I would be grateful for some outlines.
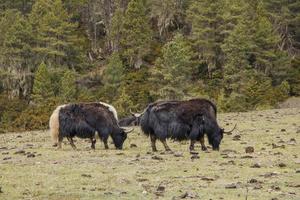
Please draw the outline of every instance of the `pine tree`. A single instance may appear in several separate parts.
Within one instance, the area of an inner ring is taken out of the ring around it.
[[[37,63],[41,59],[45,60],[49,66],[67,66],[70,68],[78,67],[82,61],[82,49],[81,49],[83,42],[81,38],[76,34],[77,23],[71,23],[71,17],[64,8],[61,0],[37,0],[33,6],[32,11],[30,15],[30,20],[33,27],[34,35],[36,39],[36,44],[34,49],[37,54]]]
[[[145,56],[147,52],[151,39],[151,31],[149,21],[145,4],[146,4],[146,0],[131,0],[128,5],[128,7],[125,14],[123,34],[122,47],[124,51],[124,55],[127,59],[128,63],[131,67],[140,68],[142,62],[143,56]]]
[[[32,56],[33,56],[31,46],[32,36],[31,27],[26,18],[21,15],[21,13],[16,10],[8,10],[2,14],[5,14],[0,19],[0,26],[1,30],[0,39],[0,69],[4,75],[4,86],[9,92],[11,97],[17,97],[24,98],[28,97],[31,88],[31,84]]]
[[[49,73],[47,67],[43,61],[38,67],[35,73],[34,83],[33,86],[33,90],[32,99],[37,103],[46,101],[49,98],[54,96],[53,88],[52,87],[51,78]]]
[[[74,72],[70,70],[66,70],[63,75],[61,82],[61,92],[60,90],[61,96],[65,102],[67,102],[74,101],[76,97],[77,91],[76,84],[75,86],[75,81],[76,77]]]
[[[109,99],[113,99],[117,93],[118,89],[123,78],[124,69],[122,61],[118,53],[116,52],[114,53],[113,53],[109,59],[108,63],[104,72],[104,76],[105,88],[103,88],[107,91]]]
[[[191,78],[193,67],[191,60],[192,53],[190,47],[187,43],[184,38],[181,34],[177,34],[172,41],[169,42],[163,47],[162,52],[163,54],[161,59],[158,59],[156,63],[157,69],[154,69],[153,75],[155,76],[154,81],[158,81],[161,85],[159,92],[160,97],[170,99],[179,99],[183,98],[184,94],[184,90]]]
[[[115,10],[112,18],[111,21],[108,34],[108,39],[113,52],[119,51],[122,37],[122,31],[124,24],[124,12],[118,3],[117,6],[116,10]]]
[[[221,45],[224,39],[225,27],[224,28],[225,21],[224,16],[224,10],[225,4],[223,0],[217,0],[213,1],[207,0],[201,0],[192,2],[187,12],[188,21],[191,23],[192,30],[191,31],[191,39],[194,51],[197,52],[198,62],[207,68],[208,75],[211,79],[213,71],[221,68],[223,63],[223,53],[221,49]]]

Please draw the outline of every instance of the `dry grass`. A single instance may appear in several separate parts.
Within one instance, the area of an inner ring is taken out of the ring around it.
[[[78,139],[75,143],[80,150],[74,152],[66,142],[62,150],[53,149],[48,131],[4,134],[0,135],[0,199],[89,199],[190,199],[246,199],[250,200],[259,199],[300,199],[299,189],[300,185],[300,151],[299,147],[300,139],[300,108],[241,113],[219,114],[219,123],[229,130],[236,122],[239,128],[231,135],[225,135],[220,152],[214,152],[210,149],[206,152],[201,152],[199,144],[195,147],[199,152],[200,159],[192,159],[188,151],[188,142],[182,143],[168,141],[175,154],[164,153],[162,145],[158,143],[159,152],[154,154],[151,151],[149,138],[141,134],[138,128],[129,137],[125,144],[125,149],[121,151],[115,150],[110,143],[110,150],[104,150],[103,144],[97,141],[96,151],[92,151],[88,142]],[[245,149],[248,145],[255,148],[254,153],[246,154]],[[240,140],[234,140],[238,135],[240,136]],[[138,147],[130,147],[134,143]],[[255,164],[260,168],[252,168]]]

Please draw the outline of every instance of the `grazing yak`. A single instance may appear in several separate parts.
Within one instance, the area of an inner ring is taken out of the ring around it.
[[[61,148],[61,144],[64,137],[66,137],[70,143],[73,149],[77,149],[73,142],[73,137],[85,138],[89,138],[92,144],[90,148],[95,149],[96,137],[96,133],[103,142],[107,150],[108,146],[107,142],[109,135],[111,136],[115,146],[118,149],[122,149],[123,144],[127,137],[127,133],[131,131],[126,130],[118,125],[118,120],[117,113],[114,107],[108,104],[100,102],[98,103],[83,103],[62,105],[57,107],[52,114],[49,121],[50,132],[54,141],[54,146],[58,146],[58,148]]]
[[[190,150],[193,151],[195,141],[200,141],[203,150],[207,149],[204,143],[204,134],[206,134],[210,145],[212,145],[213,150],[219,150],[219,146],[223,137],[224,129],[221,129],[218,124],[216,119],[217,115],[217,109],[214,103],[205,99],[193,99],[185,101],[162,101],[149,104],[141,115],[140,123],[142,131],[148,136],[150,136],[152,150],[157,152],[156,141],[158,138],[163,144],[166,151],[171,151],[166,142],[167,137],[176,140],[182,140],[191,139]],[[228,132],[234,131],[232,130]]]

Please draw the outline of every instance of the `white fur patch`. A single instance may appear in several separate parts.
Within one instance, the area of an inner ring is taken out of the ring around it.
[[[50,117],[49,122],[50,133],[55,144],[56,143],[58,142],[59,126],[59,115],[60,109],[66,106],[67,105],[61,105],[59,106],[55,109]]]
[[[101,104],[107,107],[113,114],[116,120],[118,121],[117,111],[116,110],[113,106],[103,102],[98,102]]]

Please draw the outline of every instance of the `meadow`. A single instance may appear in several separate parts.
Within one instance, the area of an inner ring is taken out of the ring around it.
[[[199,154],[191,155],[188,150],[189,141],[183,142],[167,141],[173,153],[165,152],[161,143],[157,142],[158,152],[152,153],[150,145],[150,139],[143,135],[138,127],[130,134],[124,144],[124,150],[115,150],[114,145],[110,142],[110,149],[105,150],[102,142],[97,140],[95,151],[91,150],[89,141],[76,139],[77,150],[73,150],[65,138],[61,151],[52,146],[52,142],[48,130],[41,131],[0,134],[0,200],[27,199],[58,199],[62,200],[89,199],[211,199],[222,199],[227,200],[242,199],[253,200],[300,199],[300,108],[293,109],[278,109],[240,113],[229,113],[219,114],[218,121],[221,126],[228,130],[237,124],[237,129],[231,134],[224,137],[219,151],[213,151],[210,147],[207,152],[202,151],[198,142],[195,149]]]

